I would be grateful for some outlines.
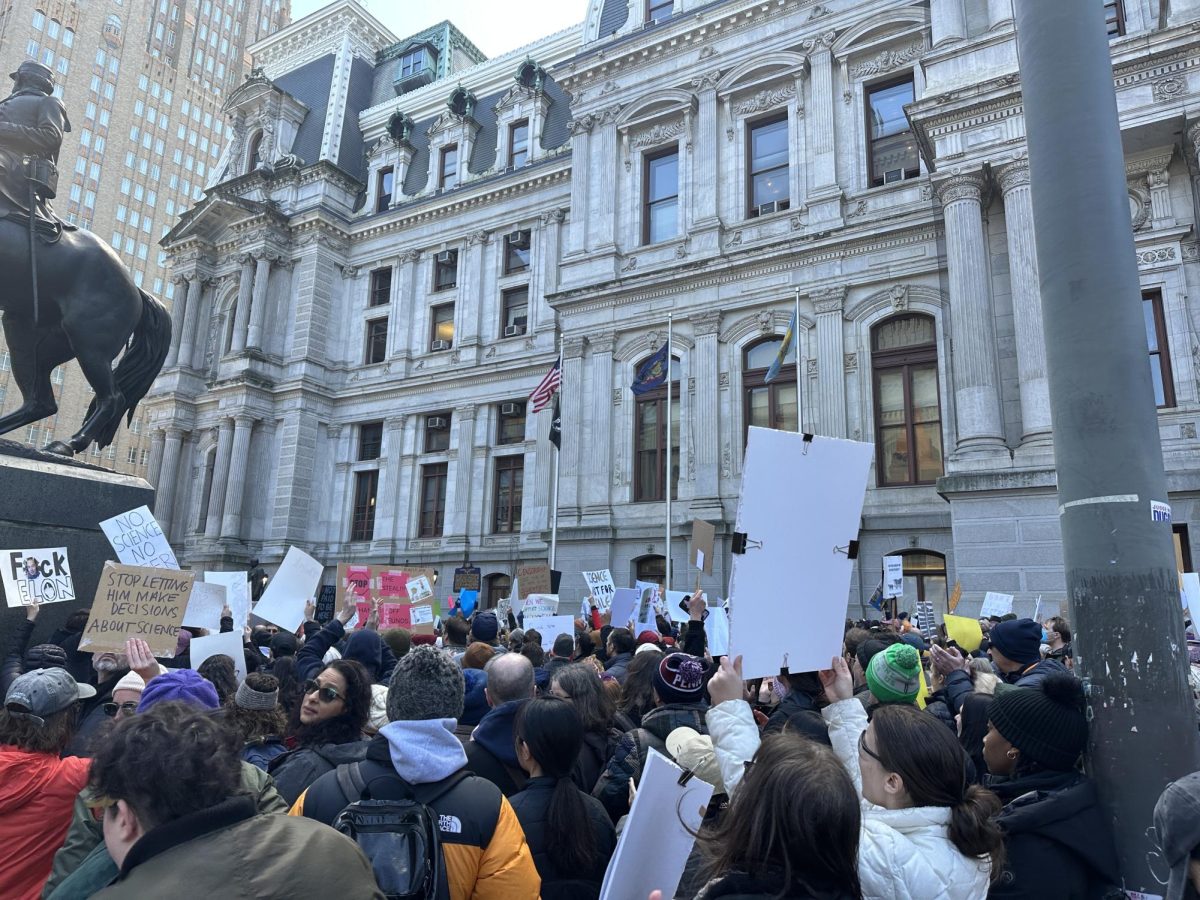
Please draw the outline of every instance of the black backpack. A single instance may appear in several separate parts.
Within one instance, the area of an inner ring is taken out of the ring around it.
[[[338,831],[353,839],[371,862],[379,888],[389,900],[449,900],[450,896],[439,833],[438,814],[428,805],[450,791],[471,774],[464,769],[441,782],[416,788],[392,772],[365,781],[361,762],[338,765],[335,777],[346,798],[355,798],[338,815],[333,824]]]

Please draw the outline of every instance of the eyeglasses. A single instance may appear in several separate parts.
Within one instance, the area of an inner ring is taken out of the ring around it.
[[[112,702],[104,703],[102,708],[106,716],[111,717],[115,717],[119,714],[124,715],[131,715],[136,713],[138,703],[134,702],[127,702],[119,704]]]
[[[858,744],[858,748],[861,753],[865,754],[887,769],[887,765],[881,756],[869,749],[865,743],[865,731],[860,734]]]
[[[306,696],[315,692],[321,702],[328,703],[332,703],[338,699],[343,699],[341,694],[334,687],[327,685],[321,685],[318,681],[309,679],[303,686],[303,694]]]

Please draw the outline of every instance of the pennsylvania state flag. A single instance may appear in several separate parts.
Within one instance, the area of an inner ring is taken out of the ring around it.
[[[664,345],[638,369],[631,390],[636,395],[641,395],[662,387],[667,381],[669,368],[667,362],[668,344]]]
[[[794,310],[791,320],[776,358],[771,364],[763,380],[767,383],[772,382],[778,375],[788,354],[794,346],[796,322],[796,314]]]

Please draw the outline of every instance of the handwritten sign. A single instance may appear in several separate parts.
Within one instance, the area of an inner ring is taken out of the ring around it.
[[[610,569],[592,571],[584,571],[582,574],[595,604],[600,611],[605,612],[611,607],[612,598],[615,594],[615,586]]]
[[[527,597],[522,610],[524,619],[547,616],[552,616],[557,613],[559,602],[559,596],[551,594],[532,594]]]
[[[1013,595],[994,592],[986,592],[979,616],[985,618],[993,616],[1001,617],[1012,612]]]
[[[60,547],[40,549],[10,550],[3,552],[3,564],[0,568],[0,581],[3,585],[8,607],[12,608],[30,605],[35,602],[41,604],[67,601],[76,599],[75,589],[68,561],[67,548]]]
[[[219,632],[221,613],[226,603],[226,588],[222,585],[197,580],[192,587],[181,624],[188,626],[207,629],[213,632]],[[235,629],[240,636],[241,629]]]
[[[121,563],[136,566],[179,569],[178,562],[160,526],[146,505],[100,522],[100,526],[115,551]]]
[[[379,592],[381,597],[388,598],[403,598],[408,596],[409,572],[402,570],[385,569],[379,572],[379,579],[380,585]]]
[[[332,620],[336,612],[336,601],[337,585],[322,585],[318,594],[314,616],[316,622],[323,624]]]
[[[127,638],[145,639],[155,657],[173,657],[179,632],[195,576],[193,572],[180,572],[157,568],[125,566],[109,562],[103,568],[87,624],[79,645],[80,649],[95,653],[107,651],[123,653]]]
[[[524,600],[532,594],[544,594],[548,595],[552,593],[552,586],[551,575],[549,566],[543,563],[519,565],[516,568],[516,577],[518,582],[520,599]]]

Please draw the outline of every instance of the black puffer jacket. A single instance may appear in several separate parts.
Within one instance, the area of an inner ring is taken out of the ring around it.
[[[548,811],[557,780],[548,776],[529,779],[524,790],[511,797],[510,802],[520,822],[542,881],[541,900],[588,900],[598,897],[605,873],[616,844],[615,830],[602,804],[594,798],[580,791],[580,797],[587,810],[587,821],[575,823],[578,827],[588,827],[592,830],[598,852],[594,865],[586,872],[563,872],[549,858],[547,847]]]
[[[320,776],[334,769],[341,764],[359,761],[365,758],[368,743],[364,740],[340,744],[326,744],[297,748],[272,759],[268,765],[268,771],[274,780],[276,788],[290,807]]]
[[[8,688],[17,677],[23,673],[23,659],[36,622],[27,619],[20,622],[11,634],[3,661],[0,665],[0,696],[7,695]]]
[[[591,730],[584,733],[582,746],[571,774],[572,779],[578,788],[590,795],[623,733],[615,729],[610,729],[605,735]]]
[[[837,889],[825,890],[813,888],[801,881],[795,881],[784,890],[784,881],[782,873],[768,867],[753,874],[742,872],[730,872],[708,883],[696,896],[696,900],[714,900],[718,898],[725,900],[792,900],[849,900],[860,895]]]
[[[786,730],[797,733],[830,747],[827,725],[816,704],[810,696],[793,690],[786,694],[772,713],[764,729],[764,733],[777,733]]]

